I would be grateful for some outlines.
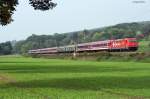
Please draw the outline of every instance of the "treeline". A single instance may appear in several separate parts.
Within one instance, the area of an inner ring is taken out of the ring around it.
[[[13,50],[12,52],[15,53],[27,53],[28,50],[33,49],[43,48],[52,47],[56,47],[73,44],[80,43],[90,42],[95,41],[102,40],[115,39],[119,39],[129,37],[135,37],[139,39],[140,40],[145,40],[150,41],[150,21],[146,22],[139,22],[118,24],[118,25],[106,27],[93,29],[89,30],[85,29],[81,31],[72,32],[68,33],[55,33],[52,35],[36,35],[34,34],[29,37],[25,40],[14,42],[12,42]]]
[[[7,55],[12,54],[12,50],[13,50],[11,43],[12,42],[6,42],[4,43],[0,43],[0,55]]]

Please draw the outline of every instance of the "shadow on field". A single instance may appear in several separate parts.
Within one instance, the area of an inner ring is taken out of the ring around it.
[[[78,66],[74,65],[75,66],[71,65],[73,66],[0,66],[0,72],[13,73],[93,73],[91,72],[95,73],[94,72],[98,73],[105,72],[131,72],[138,71],[149,70],[149,68],[131,68],[119,67],[111,66],[113,67],[99,66],[84,66],[76,65]]]
[[[7,85],[9,89],[9,87],[28,88],[57,88],[66,89],[83,90],[100,90],[104,88],[112,89],[122,88],[125,89],[150,89],[150,78],[149,76],[145,77],[112,77],[103,76],[101,77],[89,77],[73,78],[55,79],[40,80],[36,80],[24,82],[21,82],[11,83]]]

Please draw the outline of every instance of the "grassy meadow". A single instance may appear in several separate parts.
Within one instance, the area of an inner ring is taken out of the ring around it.
[[[150,63],[130,62],[101,62],[83,61],[75,60],[77,61],[69,60],[46,59],[38,58],[26,58],[18,56],[1,56],[0,59],[0,99],[150,99]]]

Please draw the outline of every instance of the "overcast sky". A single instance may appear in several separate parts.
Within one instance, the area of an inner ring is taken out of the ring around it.
[[[150,21],[150,0],[143,0],[146,2],[144,3],[133,3],[133,0],[58,0],[54,0],[58,3],[57,7],[52,10],[41,12],[43,11],[36,11],[28,4],[30,0],[19,0],[19,4],[20,3],[17,7],[17,11],[15,12],[13,16],[14,22],[4,27],[0,26],[0,42],[2,42],[10,40],[21,40],[26,38],[32,34],[38,34],[38,35],[42,34],[46,34],[61,33],[75,31],[79,30],[96,28],[106,26],[112,25],[120,23],[129,22],[146,21]],[[139,1],[141,0],[137,0],[135,1]]]

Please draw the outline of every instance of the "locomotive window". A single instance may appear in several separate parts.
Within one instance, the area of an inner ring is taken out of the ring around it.
[[[129,40],[129,42],[138,42],[135,40]]]

